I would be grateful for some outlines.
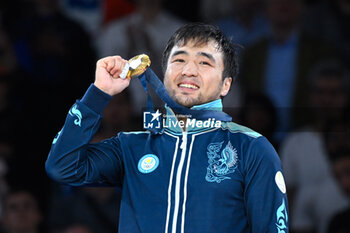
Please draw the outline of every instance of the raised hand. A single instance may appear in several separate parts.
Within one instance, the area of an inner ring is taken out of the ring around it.
[[[123,91],[127,87],[129,86],[130,82],[130,78],[123,79],[119,77],[124,67],[128,61],[124,59],[119,56],[110,56],[101,59],[97,61],[95,79],[94,85],[106,93],[113,96]]]

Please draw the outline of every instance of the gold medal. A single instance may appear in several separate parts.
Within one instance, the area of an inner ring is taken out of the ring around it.
[[[134,57],[129,60],[127,65],[124,68],[120,76],[122,78],[133,78],[138,76],[145,72],[148,67],[150,66],[151,62],[149,56],[145,54],[141,54]]]

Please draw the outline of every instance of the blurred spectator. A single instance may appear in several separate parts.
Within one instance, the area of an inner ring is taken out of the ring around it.
[[[308,77],[309,83],[307,91],[309,95],[305,102],[309,104],[309,108],[302,108],[306,112],[311,116],[312,121],[308,124],[287,135],[280,148],[280,154],[284,170],[285,178],[289,193],[290,207],[292,211],[294,207],[293,200],[297,192],[303,188],[312,185],[316,185],[321,183],[328,177],[332,176],[330,170],[330,166],[323,138],[323,133],[327,126],[327,122],[336,120],[343,116],[349,101],[348,92],[349,94],[349,81],[348,70],[343,66],[332,61],[318,63],[312,68]]]
[[[248,46],[267,36],[269,31],[269,25],[268,21],[264,15],[263,8],[264,0],[231,0],[233,7],[234,11],[231,16],[227,18],[223,18],[219,19],[216,23],[224,33],[227,37],[232,38],[233,42],[244,46]]]
[[[298,119],[291,107],[297,107],[304,106],[307,93],[305,89],[306,85],[306,75],[311,66],[321,59],[331,57],[334,53],[332,50],[320,42],[320,39],[315,40],[307,36],[301,29],[300,22],[303,6],[301,0],[268,0],[266,4],[266,12],[271,25],[271,34],[266,38],[246,49],[243,54],[242,69],[240,80],[242,81],[242,87],[247,93],[252,92],[261,91],[267,94],[271,99],[276,107],[279,121],[275,138],[277,141],[281,141],[289,129],[293,126],[300,124],[298,120],[303,119],[304,114]]]
[[[162,52],[166,44],[168,39],[177,28],[182,25],[182,21],[174,17],[165,11],[162,5],[162,0],[136,0],[136,12],[112,22],[106,26],[101,35],[99,42],[99,56],[102,57],[109,56],[117,54],[126,59],[129,59],[134,56],[143,53],[148,54],[152,62],[151,67],[152,69],[161,79],[162,75],[161,62]],[[138,79],[132,79],[129,88],[132,100],[133,112],[138,115],[141,113],[142,107],[146,107],[146,99],[147,97],[141,84]]]
[[[32,5],[29,0],[13,0],[9,1],[0,1],[0,11],[2,23],[3,25],[6,30],[16,30],[12,27],[18,22],[18,20],[24,16],[28,16],[28,15],[32,14]]]
[[[29,15],[19,16],[19,19],[9,33],[12,37],[16,55],[20,68],[24,70],[31,79],[26,81],[36,86],[39,85],[38,89],[44,90],[49,92],[53,100],[59,99],[50,92],[57,92],[59,88],[64,88],[67,96],[70,90],[66,84],[67,83],[76,87],[84,87],[93,81],[94,73],[93,69],[96,59],[89,36],[80,25],[64,16],[60,11],[58,4],[58,0],[27,0],[32,3],[33,12]],[[60,96],[61,101],[64,96]]]
[[[269,140],[277,150],[278,146],[273,139],[273,134],[275,130],[276,126],[276,111],[274,106],[270,99],[265,95],[261,93],[255,93],[247,96],[244,99],[242,106],[240,117],[241,124],[246,126],[263,135]]]
[[[269,24],[262,11],[263,7],[263,0],[231,0],[231,4],[227,6],[233,9],[229,17],[221,17],[216,23],[226,36],[232,39],[232,42],[244,47],[238,47],[237,50],[239,61],[241,58],[241,54],[242,48],[253,44],[259,40],[267,36],[269,29]],[[234,119],[236,116],[236,109],[241,107],[242,95],[241,85],[240,82],[236,82],[231,88],[227,96],[223,99],[223,103],[226,108],[228,108],[228,112]]]
[[[17,64],[16,58],[13,50],[13,46],[10,40],[9,36],[7,32],[3,26],[0,19],[0,121],[0,141],[5,140],[12,141],[14,137],[17,132],[14,128],[15,125],[20,124],[16,120],[16,116],[19,112],[19,103],[16,103],[14,96],[13,89],[13,85],[19,80],[16,80]]]
[[[24,73],[24,77],[16,86],[17,93],[25,99],[28,113],[27,117],[31,117],[37,125],[42,125],[46,123],[38,119],[37,115],[48,116],[58,124],[64,123],[59,121],[59,112],[68,110],[71,102],[75,100],[78,90],[84,89],[93,81],[94,75],[94,68],[96,60],[95,53],[91,46],[89,35],[83,29],[80,25],[71,20],[66,17],[59,11],[58,0],[28,0],[32,5],[32,10],[30,14],[20,16],[9,33],[13,41],[15,52],[19,67]],[[35,127],[36,130],[40,129],[44,129],[51,135],[55,135],[54,130],[50,131],[50,126],[46,125],[40,128]],[[36,113],[34,117],[32,113]]]
[[[162,52],[170,35],[180,26],[182,25],[182,21],[176,18],[165,11],[162,4],[163,0],[136,0],[136,12],[133,13],[123,18],[116,20],[105,27],[100,38],[99,49],[99,56],[103,57],[117,54],[127,59],[132,57],[141,53],[145,53],[149,55],[152,62],[152,68],[158,75],[162,75],[161,67],[156,67],[161,65],[161,60]]]
[[[11,177],[16,171],[18,174],[18,171],[13,170],[14,162],[15,161],[19,151],[18,146],[19,142],[18,138],[23,128],[24,122],[21,120],[23,116],[23,112],[21,108],[21,101],[15,97],[13,90],[13,85],[16,80],[14,71],[10,71],[12,73],[0,74],[0,199],[5,194],[7,190],[7,186],[12,183]],[[1,208],[1,202],[0,205]]]
[[[165,3],[163,3],[165,9],[170,13],[180,18],[185,21],[195,22],[200,21],[201,18],[199,9],[201,4],[201,0],[190,0],[192,1],[184,0],[179,0],[175,1],[171,0],[161,0]],[[222,1],[226,1],[224,0],[220,0],[220,2]]]
[[[83,0],[60,0],[59,3],[63,13],[73,20],[77,22],[84,27],[84,28],[93,38],[97,34],[102,25],[104,14],[103,7],[104,9],[104,4],[105,0],[87,0],[89,1]]]
[[[349,207],[350,199],[345,197],[350,197],[349,180],[349,165],[346,157],[350,155],[349,144],[350,129],[349,118],[344,115],[341,119],[333,120],[328,123],[324,135],[326,148],[332,171],[332,179],[335,178],[334,181],[326,179],[318,185],[310,186],[304,189],[303,195],[299,195],[299,199],[297,203],[294,215],[294,222],[292,222],[293,229],[297,232],[315,231],[321,233],[327,232],[327,227],[329,226],[332,216]],[[341,227],[339,224],[337,227]],[[337,231],[331,231],[332,233]]]
[[[213,0],[200,0],[199,9],[200,15],[200,19],[201,21],[210,22],[214,22],[222,18],[228,17],[231,14],[235,11],[235,7],[234,2],[233,0],[223,0],[219,1]]]
[[[130,0],[104,0],[104,17],[103,24],[105,25],[115,20],[125,16],[135,11],[135,4]]]
[[[80,23],[90,35],[94,39],[99,33],[102,27],[110,22],[119,18],[127,15],[133,12],[135,8],[134,4],[129,0],[60,0],[60,6],[64,14],[65,14],[72,19]]]
[[[95,52],[92,48],[89,36],[80,25],[64,16],[60,11],[58,0],[26,0],[30,7],[24,15],[19,14],[8,30],[13,44],[18,67],[21,71],[21,75],[16,77],[21,81],[15,83],[16,96],[21,97],[24,103],[23,108],[24,114],[20,115],[21,119],[18,123],[22,123],[24,127],[15,132],[19,145],[17,154],[19,155],[13,163],[13,180],[22,184],[32,183],[33,188],[41,191],[39,200],[44,201],[47,196],[49,180],[45,174],[44,168],[45,156],[50,147],[52,136],[56,134],[56,125],[63,125],[62,117],[69,108],[79,94],[83,95],[83,90],[87,88],[94,78],[94,68],[96,61]]]
[[[348,61],[348,65],[350,65],[350,34],[349,30],[350,26],[350,2],[346,0],[329,0],[316,4],[308,9],[303,21],[303,28],[311,34],[326,41],[334,46],[342,56],[344,61]]]
[[[331,157],[333,166],[333,170],[335,174],[336,178],[339,183],[341,188],[346,195],[349,201],[350,199],[350,141],[342,148],[338,148],[338,150],[333,152],[335,153]],[[340,212],[333,216],[328,228],[328,233],[345,233],[349,232],[350,228],[350,208],[348,208]],[[346,138],[349,140],[349,137]]]
[[[6,161],[2,154],[0,154],[0,216],[2,216],[2,213],[3,205],[2,201],[8,190],[8,185],[6,180],[6,176],[8,168]],[[1,233],[1,229],[0,231]]]
[[[15,139],[17,135],[18,131],[16,126],[18,118],[17,115],[21,111],[17,107],[11,96],[11,84],[9,80],[10,76],[0,76],[0,156],[5,157],[3,158],[8,158],[13,155],[14,151],[14,147]]]
[[[58,196],[53,199],[52,206],[49,217],[50,228],[54,230],[65,228],[70,225],[78,223],[86,226],[94,232],[97,233],[113,233],[117,232],[118,226],[121,193],[116,187],[101,187],[95,188],[85,187],[73,190],[72,194],[65,196]]]
[[[8,74],[13,72],[16,67],[16,60],[12,44],[10,43],[10,39],[1,22],[1,17],[0,19],[0,76],[4,76]]]
[[[72,225],[67,227],[62,233],[95,233],[91,231],[87,226],[79,224],[72,224]]]
[[[40,224],[43,219],[36,198],[29,191],[25,190],[15,190],[8,193],[3,200],[3,212],[1,218],[1,223],[6,233],[37,233],[41,232]]]
[[[2,201],[8,190],[9,183],[9,173],[12,171],[11,166],[11,162],[15,159],[17,146],[18,137],[23,124],[20,120],[23,113],[21,109],[23,106],[20,99],[15,96],[13,89],[13,85],[15,85],[18,80],[16,77],[17,73],[17,63],[10,38],[2,23],[0,14],[0,201],[0,217],[3,205]]]
[[[349,202],[346,197],[342,192],[340,188],[333,177],[327,177],[321,184],[317,185],[311,185],[302,189],[298,194],[295,201],[295,207],[291,215],[291,222],[290,228],[292,232],[297,233],[315,232],[320,233],[324,233],[327,231],[327,227],[333,215],[349,206]]]

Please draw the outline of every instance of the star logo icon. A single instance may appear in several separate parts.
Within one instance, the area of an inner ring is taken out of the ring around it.
[[[149,122],[153,122],[155,120],[159,121],[158,117],[159,118],[160,115],[161,117],[161,112],[160,114],[159,109],[156,109],[158,110],[154,113],[151,113],[152,117],[151,121]]]

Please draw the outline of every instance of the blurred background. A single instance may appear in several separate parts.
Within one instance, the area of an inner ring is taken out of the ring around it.
[[[53,182],[46,175],[44,165],[52,140],[63,125],[69,109],[84,93],[93,81],[96,61],[101,57],[118,54],[127,59],[142,52],[148,54],[152,61],[152,69],[162,78],[160,63],[163,49],[171,34],[184,23],[201,21],[217,25],[237,46],[240,68],[240,72],[228,95],[224,99],[224,107],[237,123],[245,125],[266,136],[278,151],[283,167],[288,192],[290,216],[289,221],[291,232],[350,233],[350,126],[349,122],[350,54],[350,0],[344,0],[191,0],[2,0],[0,6],[0,233],[30,232],[69,233],[117,233],[120,198],[120,189],[116,187],[106,188],[73,188]],[[146,94],[136,78],[127,90],[112,100],[105,110],[100,129],[92,141],[98,141],[115,136],[119,131],[142,130],[141,110],[145,106]]]

